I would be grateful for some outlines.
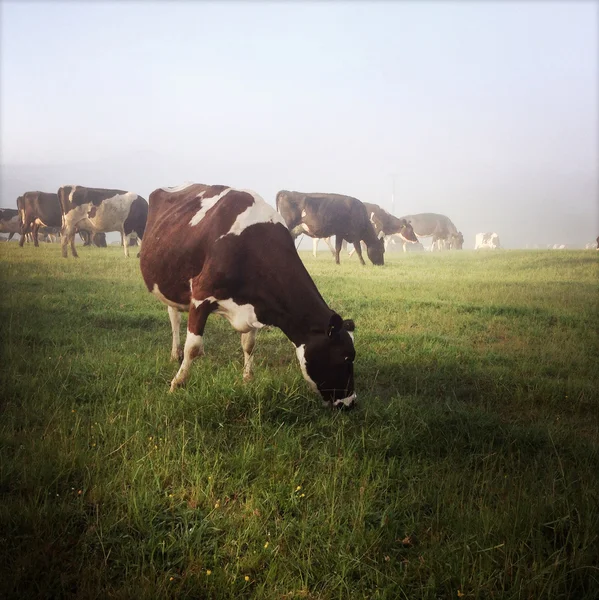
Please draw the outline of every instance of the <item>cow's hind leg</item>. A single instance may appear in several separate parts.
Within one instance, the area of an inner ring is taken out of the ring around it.
[[[203,335],[206,322],[209,315],[218,305],[209,301],[200,301],[192,300],[189,312],[187,334],[183,354],[183,360],[178,372],[171,383],[170,390],[172,392],[178,387],[183,386],[189,378],[191,364],[195,358],[204,354]]]
[[[252,378],[253,354],[256,338],[256,330],[252,328],[249,332],[241,334],[241,343],[244,354],[244,359],[243,380],[248,381]]]
[[[79,258],[75,246],[75,227],[71,226],[65,226],[61,238],[61,244],[62,256],[67,259],[68,255],[68,244],[70,243],[72,254],[74,258]]]
[[[336,236],[335,247],[335,260],[336,264],[340,264],[340,253],[342,248],[343,238],[339,236]]]

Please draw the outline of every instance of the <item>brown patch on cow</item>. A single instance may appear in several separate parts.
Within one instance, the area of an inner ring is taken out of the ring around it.
[[[93,218],[96,216],[97,208],[96,206],[92,206],[92,207],[88,212],[88,218],[92,219]]]

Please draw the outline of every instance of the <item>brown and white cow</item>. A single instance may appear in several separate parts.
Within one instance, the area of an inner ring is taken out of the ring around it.
[[[223,186],[188,184],[175,188],[159,188],[150,194],[148,220],[140,256],[140,266],[146,287],[167,305],[172,329],[172,359],[182,358],[179,337],[180,311],[189,311],[186,339],[180,368],[171,383],[171,392],[188,380],[192,359],[204,354],[203,337],[207,318],[213,312],[224,316],[240,334],[244,357],[243,377],[247,380],[252,376],[253,353],[257,330],[268,324],[280,328],[294,345],[303,376],[315,391],[319,391],[324,400],[340,407],[353,405],[355,400],[353,366],[355,355],[353,340],[354,322],[343,319],[328,307],[300,259],[283,218],[256,193]]]
[[[412,225],[404,218],[400,219],[394,216],[375,204],[365,202],[364,204],[367,210],[370,219],[373,224],[377,234],[383,233],[385,237],[393,235],[397,235],[404,243],[404,251],[406,251],[406,243],[415,244],[419,241],[414,232]]]
[[[17,207],[20,215],[21,231],[21,238],[19,242],[21,248],[26,240],[26,234],[32,233],[34,245],[38,247],[38,233],[41,227],[61,229],[62,223],[62,217],[60,205],[57,194],[37,191],[30,191],[17,198]]]
[[[21,232],[21,224],[18,210],[5,208],[0,209],[0,233],[9,233],[8,241],[10,241],[15,234]]]
[[[128,237],[132,232],[136,233],[141,241],[144,234],[148,211],[148,204],[146,200],[135,193],[122,190],[112,189],[92,188],[74,185],[59,187],[58,194],[63,215],[62,250],[62,255],[66,258],[68,254],[68,244],[70,243],[73,257],[79,257],[75,248],[75,233],[79,229],[88,231],[92,234],[116,231],[121,232],[125,256],[129,257],[128,246]]]
[[[282,190],[277,193],[276,200],[277,209],[283,217],[294,238],[303,232],[314,238],[328,238],[335,235],[335,260],[338,265],[343,240],[353,244],[362,265],[365,265],[359,241],[365,241],[368,257],[374,265],[384,265],[384,242],[376,233],[372,223],[370,222],[366,208],[360,200],[346,195],[322,193],[305,193]]]

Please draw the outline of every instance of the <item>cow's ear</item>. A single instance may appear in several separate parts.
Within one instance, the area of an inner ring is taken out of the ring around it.
[[[354,321],[350,319],[345,319],[347,320],[343,320],[343,328],[349,332],[354,332],[355,330],[355,325]]]
[[[328,326],[327,330],[327,334],[330,338],[334,333],[338,333],[341,329],[343,325],[343,321],[341,317],[335,312],[331,317]]]

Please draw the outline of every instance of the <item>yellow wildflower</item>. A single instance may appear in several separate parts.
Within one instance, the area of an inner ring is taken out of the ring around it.
[[[267,547],[268,549],[269,544],[268,540],[264,545],[265,550]]]
[[[250,578],[247,574],[244,578],[244,579],[247,583],[250,579]]]
[[[206,569],[206,575],[209,576],[213,573],[212,572],[209,568],[207,571]]]

